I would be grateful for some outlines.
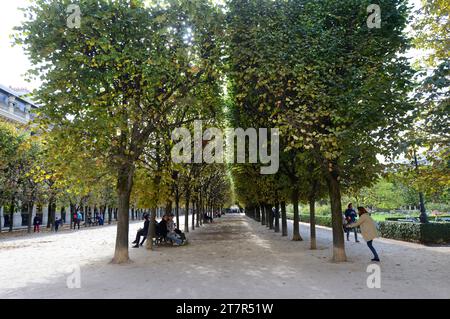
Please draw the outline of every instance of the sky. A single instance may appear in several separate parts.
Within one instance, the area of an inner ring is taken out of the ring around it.
[[[26,80],[25,74],[31,66],[21,47],[13,46],[10,36],[13,32],[13,28],[21,23],[23,19],[23,14],[18,8],[23,7],[27,7],[32,0],[3,0],[1,4],[2,13],[0,19],[0,83],[6,87],[35,89],[39,86],[40,82],[39,80],[35,80],[29,83]],[[411,0],[418,7],[421,0]],[[417,52],[413,52],[412,55],[417,55]]]
[[[37,81],[30,83],[26,82],[24,75],[31,66],[21,47],[11,47],[12,40],[10,36],[13,32],[13,28],[18,25],[23,19],[23,13],[17,9],[20,7],[27,7],[30,1],[26,0],[8,0],[1,3],[0,34],[0,84],[9,87],[34,89],[38,87],[39,83]]]

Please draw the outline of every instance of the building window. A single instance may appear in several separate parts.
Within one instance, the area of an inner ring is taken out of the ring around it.
[[[25,112],[25,106],[22,102],[18,102],[17,101],[16,106],[20,111]]]
[[[2,105],[7,106],[8,104],[8,98],[5,94],[1,93],[0,94],[0,104],[4,104]]]

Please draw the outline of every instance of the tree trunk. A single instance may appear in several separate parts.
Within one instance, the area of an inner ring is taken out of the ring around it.
[[[314,197],[310,197],[309,201],[310,215],[310,249],[313,250],[317,249],[316,242],[316,231],[315,224],[316,226],[315,215],[315,199]]]
[[[189,209],[190,199],[190,195],[189,191],[186,192],[185,201],[185,213],[184,232],[187,233],[189,232]]]
[[[153,250],[153,238],[156,238],[156,222],[157,224],[156,218],[157,212],[157,208],[152,208],[151,210],[150,217],[150,221],[149,228],[147,236],[146,247],[149,250]]]
[[[88,206],[85,206],[84,208],[83,219],[85,228],[86,226],[87,228],[87,218],[89,210]],[[126,213],[129,214],[129,212]]]
[[[258,222],[262,221],[261,220],[261,216],[260,205],[257,205],[255,209],[255,220]]]
[[[202,191],[201,193],[200,191],[199,198],[197,201],[198,208],[197,211],[197,224],[196,222],[197,228],[203,225],[203,216],[206,211],[205,208],[205,202],[203,199]]]
[[[419,218],[421,223],[427,223],[428,221],[428,217],[426,213],[425,205],[424,200],[424,196],[423,192],[419,192],[419,197],[420,213]],[[417,157],[416,151],[414,148],[414,154],[413,152],[414,157],[415,169],[418,175],[419,173],[419,165]]]
[[[112,222],[113,209],[112,207],[108,207],[108,224],[111,224]]]
[[[293,236],[292,240],[295,241],[301,241],[303,240],[300,234],[300,229],[299,224],[300,220],[299,215],[299,207],[298,209],[299,201],[299,190],[297,186],[295,186],[292,191],[291,197],[293,206],[293,215],[294,213],[293,220]]]
[[[202,206],[200,201],[199,203],[198,199],[196,205],[197,209],[196,211],[197,215],[196,226],[198,229],[200,226],[200,218],[201,210]]]
[[[118,173],[117,191],[118,199],[118,218],[116,239],[115,252],[112,262],[118,264],[129,262],[128,242],[129,232],[129,219],[130,197],[133,184],[134,172],[134,165],[130,163],[125,163],[119,168]]]
[[[47,222],[46,229],[51,228],[52,221],[51,220],[51,215],[52,203],[52,199],[50,198],[49,204],[47,206]]]
[[[48,223],[50,223],[50,227],[51,231],[54,231],[55,229],[55,224],[56,210],[56,206],[55,199],[51,197],[48,209],[49,210],[49,214]]]
[[[287,221],[286,206],[286,202],[282,201],[280,207],[281,205],[281,210],[282,228],[282,236],[288,236]]]
[[[268,215],[268,224],[269,229],[274,229],[274,214],[272,209],[272,205],[267,204],[266,207],[266,208]]]
[[[192,201],[192,211],[193,209],[192,216],[192,230],[195,230],[195,220],[196,210],[199,208],[195,206],[195,201]]]
[[[338,168],[336,163],[329,163],[327,170],[327,182],[329,193],[332,215],[333,246],[333,261],[338,262],[342,262],[346,261],[344,237],[342,218],[341,194],[340,190],[339,175]]]
[[[10,208],[10,212],[9,213],[10,217],[9,232],[11,232],[13,231],[14,217],[15,201],[15,197],[13,196],[11,200]]]
[[[180,202],[178,186],[176,186],[175,195],[175,208],[176,222],[179,229],[181,228],[180,224],[179,211],[179,202]]]
[[[265,220],[265,224],[266,228],[269,228],[270,220],[269,215],[269,211],[267,207],[267,204],[264,205]]]
[[[103,221],[105,220],[107,205],[108,204],[104,204],[101,209],[100,211],[101,217]]]
[[[70,225],[70,229],[75,228],[73,225],[73,216],[76,212],[76,205],[71,202],[70,205],[70,214],[69,219]]]
[[[33,215],[32,217],[34,205],[34,201],[30,200],[32,201],[28,201],[28,219],[27,232],[30,234],[32,231],[32,221]]]
[[[419,197],[420,209],[420,213],[419,218],[421,223],[428,223],[428,217],[426,213],[425,205],[424,200],[424,196],[423,192],[419,192]]]
[[[164,211],[165,209],[165,214],[169,215],[172,214],[172,204],[173,206],[172,200],[171,202],[170,200],[166,202],[166,205]],[[177,226],[178,228],[178,223]]]
[[[259,207],[261,207],[261,225],[266,225],[266,216],[265,205],[263,204]]]
[[[274,217],[275,221],[274,229],[276,233],[280,232],[279,214],[280,209],[280,205],[278,201],[277,200],[275,207],[275,213]]]
[[[61,207],[60,216],[61,214],[61,223],[64,224],[66,223],[66,212],[65,207]]]

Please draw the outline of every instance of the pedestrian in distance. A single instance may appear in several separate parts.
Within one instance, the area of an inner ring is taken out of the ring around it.
[[[351,224],[356,222],[357,213],[356,212],[353,208],[352,203],[349,203],[347,208],[344,213],[345,218],[346,222],[345,224]],[[359,243],[357,232],[357,227],[353,228],[355,238],[355,242]],[[347,241],[349,241],[349,237],[351,229],[352,228],[345,228]]]
[[[36,232],[39,233],[40,231],[41,220],[40,217],[36,215],[33,220],[34,232],[35,234]]]
[[[83,220],[83,215],[80,210],[79,212],[78,210],[77,217],[77,225],[78,229],[80,229],[80,225],[82,220]]]
[[[55,232],[58,232],[59,227],[61,223],[61,218],[60,220],[57,216],[55,219],[54,226]]]

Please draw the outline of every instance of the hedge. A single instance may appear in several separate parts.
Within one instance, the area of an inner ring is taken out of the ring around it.
[[[319,225],[328,227],[332,227],[332,220],[330,216],[323,216],[317,215],[316,217],[315,215],[316,225]],[[306,215],[302,214],[301,216],[300,214],[300,221],[302,222],[309,223],[310,221],[310,215]]]
[[[385,221],[397,221],[401,222],[401,221],[409,218],[405,217],[387,217],[386,216]],[[428,219],[429,221],[433,221],[437,218],[436,217],[432,215],[428,215]],[[438,219],[443,218],[450,218],[450,215],[442,215],[437,217]]]
[[[412,242],[427,244],[437,244],[450,243],[450,223],[426,223],[428,224],[395,221],[385,221],[381,222],[378,222],[378,230],[381,237]],[[316,225],[332,227],[331,216],[316,216]],[[300,215],[300,221],[308,223],[310,222],[310,215]]]
[[[385,221],[379,223],[379,231],[381,236],[387,238],[416,242],[427,244],[435,244],[450,243],[450,223],[429,223],[425,224],[396,221]]]

